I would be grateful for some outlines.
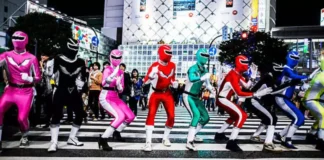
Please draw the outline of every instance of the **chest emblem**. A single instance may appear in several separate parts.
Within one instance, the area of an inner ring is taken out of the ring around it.
[[[81,72],[81,67],[78,68],[73,72],[72,73],[67,70],[66,67],[60,65],[60,67],[63,73],[72,77],[73,76],[79,74],[80,70]]]
[[[167,79],[173,76],[174,72],[174,69],[172,69],[169,75],[165,75],[161,70],[160,72],[160,76],[164,78],[168,78]]]
[[[68,88],[69,93],[71,94],[74,89],[74,87],[70,87],[72,88]]]
[[[8,56],[7,59],[8,57],[8,62],[12,65],[17,67],[24,66],[28,65],[30,61],[30,59],[26,59],[20,63],[17,63],[13,58]]]

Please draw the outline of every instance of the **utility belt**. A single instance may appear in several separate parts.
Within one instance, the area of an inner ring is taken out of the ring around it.
[[[30,88],[34,87],[34,84],[17,84],[9,82],[9,86],[17,88]]]
[[[169,88],[159,89],[157,89],[153,87],[151,88],[156,92],[164,93],[169,90]]]
[[[117,91],[117,88],[115,87],[104,87],[101,89],[106,90],[113,91]]]
[[[194,94],[186,91],[182,92],[193,97],[197,97],[198,99],[199,95],[198,94]]]

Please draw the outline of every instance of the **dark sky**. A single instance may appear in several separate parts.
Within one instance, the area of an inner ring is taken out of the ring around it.
[[[311,25],[319,25],[320,21],[320,9],[324,7],[324,0],[277,0],[277,26],[288,26]],[[74,17],[76,16],[97,15],[103,15],[104,9],[104,0],[48,0],[48,5],[62,12]],[[74,5],[68,5],[66,4],[68,1]]]

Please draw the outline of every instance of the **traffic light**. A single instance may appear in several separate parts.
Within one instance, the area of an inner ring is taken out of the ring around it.
[[[244,40],[248,38],[248,32],[244,31],[241,33],[241,38]]]

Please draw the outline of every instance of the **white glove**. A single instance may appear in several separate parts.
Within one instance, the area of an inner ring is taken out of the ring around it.
[[[205,80],[210,79],[211,75],[210,73],[207,73],[201,77],[200,80],[203,81],[207,81]]]
[[[258,70],[258,66],[253,63],[251,65],[251,78],[254,79],[256,78]]]
[[[120,77],[117,77],[116,83],[117,85],[117,89],[118,91],[122,91],[123,89],[121,82],[121,80],[122,76],[118,76]]]
[[[155,76],[158,72],[159,70],[158,69],[159,65],[158,65],[154,67],[153,67],[149,75],[149,78],[153,79],[154,77],[155,79]]]
[[[261,97],[269,94],[274,90],[270,87],[266,88],[260,91],[255,92],[253,96],[256,97]]]
[[[84,82],[79,78],[76,79],[76,84],[77,88],[79,91],[82,90],[83,86],[84,86],[85,82]]]
[[[114,78],[110,76],[106,78],[106,83],[108,83],[108,84],[112,82]]]
[[[178,84],[179,86],[178,82],[174,81],[173,83],[172,81],[172,87],[176,89],[177,87],[178,89]]]
[[[21,73],[21,76],[22,80],[32,83],[33,82],[33,78],[27,75],[29,74],[26,73]]]

